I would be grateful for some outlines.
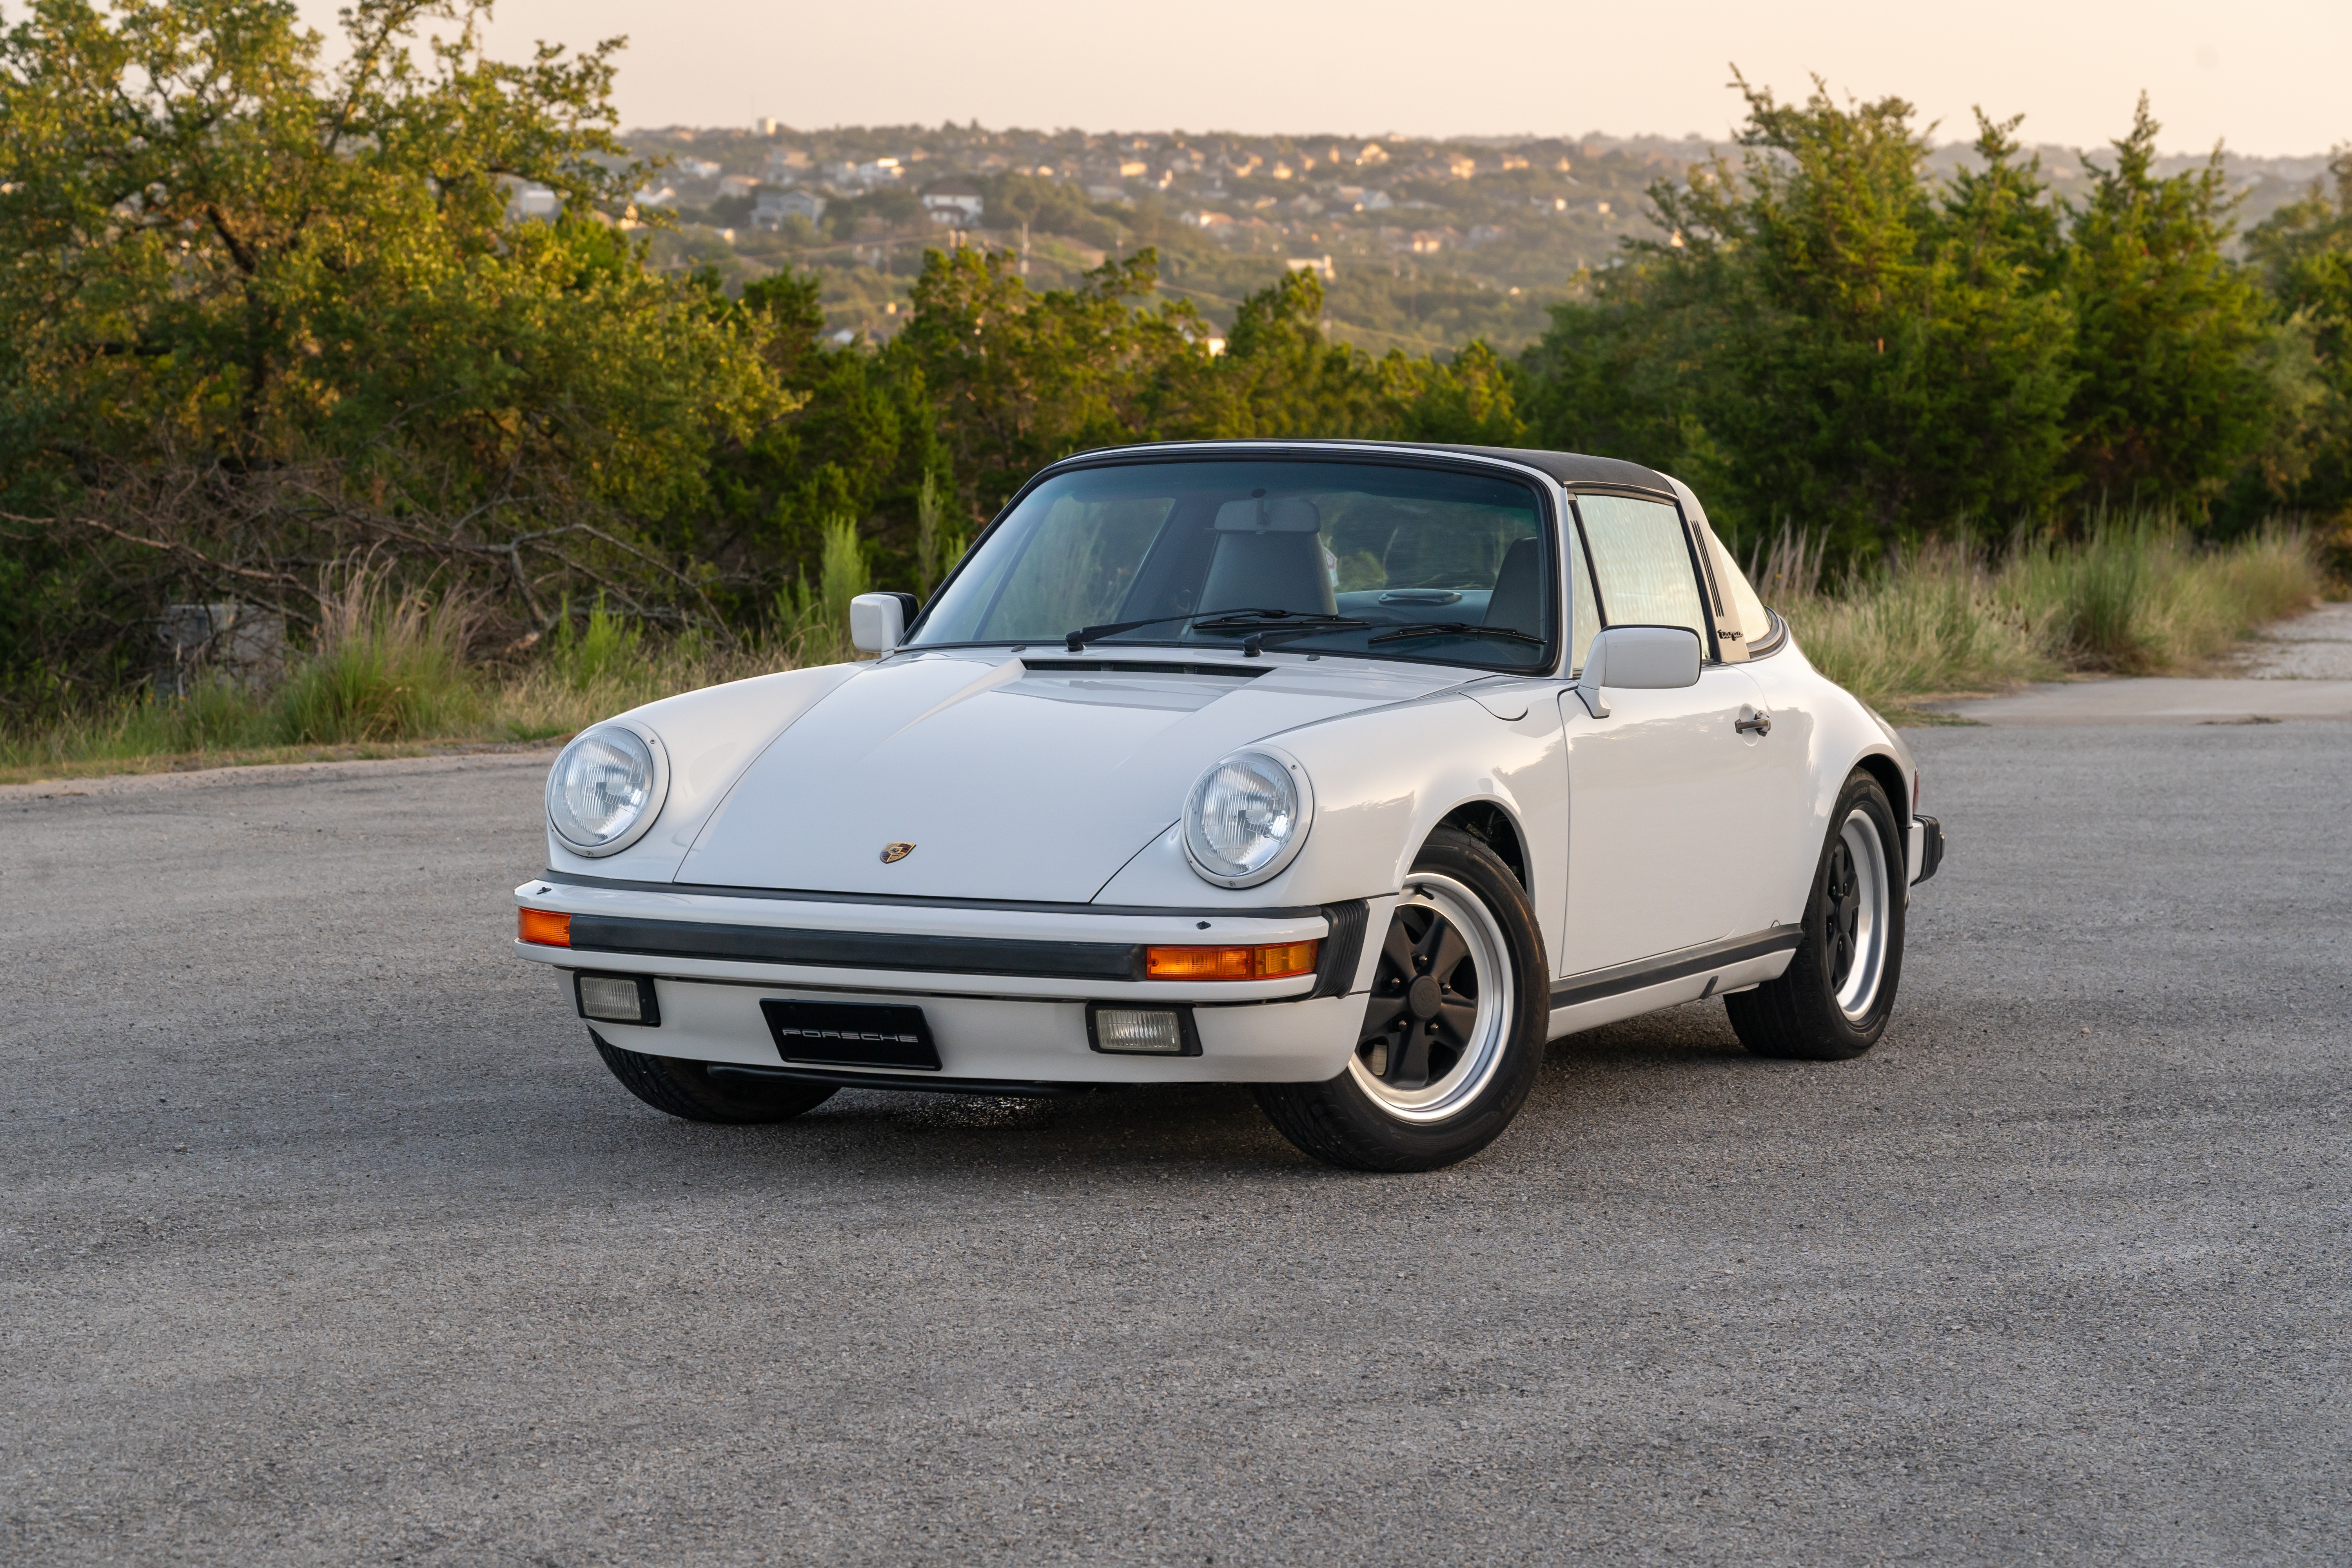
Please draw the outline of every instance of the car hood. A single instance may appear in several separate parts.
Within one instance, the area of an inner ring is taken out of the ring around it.
[[[1346,713],[1412,700],[1463,683],[1465,671],[1349,660],[1151,658],[1031,659],[992,651],[903,655],[863,670],[819,700],[770,743],[709,819],[675,876],[678,883],[938,898],[1085,902],[1180,814],[1193,782],[1212,762],[1239,746]],[[894,863],[881,858],[896,843],[915,847]]]

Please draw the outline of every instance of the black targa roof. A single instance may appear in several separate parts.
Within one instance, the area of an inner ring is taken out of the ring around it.
[[[1271,447],[1317,447],[1388,448],[1400,453],[1421,451],[1450,453],[1507,460],[1535,468],[1565,485],[1601,485],[1638,489],[1671,495],[1673,488],[1666,477],[1644,466],[1620,459],[1557,451],[1444,443],[1305,438],[1289,439],[1259,437],[1230,441],[1166,442],[1101,449],[1076,455],[1070,461],[1114,458],[1126,453],[1142,455],[1157,450],[1232,447],[1247,453]]]

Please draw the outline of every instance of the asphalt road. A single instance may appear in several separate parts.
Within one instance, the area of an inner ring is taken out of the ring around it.
[[[2351,1557],[2345,1143],[2352,1023],[2352,727],[2312,724],[1914,731],[1954,853],[1916,904],[1897,1024],[1870,1058],[1828,1067],[1749,1060],[1710,1004],[1559,1043],[1516,1129],[1478,1160],[1439,1175],[1373,1178],[1317,1168],[1287,1148],[1239,1090],[1120,1091],[1054,1106],[845,1093],[798,1124],[727,1131],[666,1121],[611,1082],[544,976],[508,958],[508,889],[537,868],[539,757],[410,763],[0,796],[0,1558],[11,1563],[2321,1563]]]

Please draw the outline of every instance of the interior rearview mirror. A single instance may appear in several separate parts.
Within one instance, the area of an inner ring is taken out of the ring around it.
[[[1601,630],[1591,645],[1575,689],[1594,718],[1607,717],[1610,710],[1602,696],[1602,689],[1654,689],[1686,688],[1698,682],[1703,650],[1697,633],[1686,627],[1650,626],[1617,626]]]
[[[1271,500],[1254,498],[1223,503],[1213,519],[1216,532],[1319,532],[1320,510],[1314,503],[1299,499]]]

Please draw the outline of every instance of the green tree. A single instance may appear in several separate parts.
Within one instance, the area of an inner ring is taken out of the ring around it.
[[[2305,395],[2288,401],[2289,417],[2267,458],[2259,505],[2284,504],[2334,522],[2352,547],[2352,148],[2339,149],[2330,163],[2331,184],[2315,181],[2307,196],[2275,212],[2246,237],[2249,255],[2284,318],[2284,329],[2307,346],[2313,373]]]
[[[39,0],[0,37],[0,510],[46,521],[21,545],[52,582],[129,577],[126,614],[164,592],[226,587],[292,604],[322,561],[367,550],[421,573],[465,573],[513,594],[523,614],[547,625],[568,591],[604,585],[631,611],[703,602],[697,571],[668,549],[664,521],[709,505],[713,450],[750,437],[790,405],[761,365],[755,335],[704,286],[655,278],[620,222],[642,173],[610,133],[614,42],[575,57],[549,46],[520,66],[488,59],[479,46],[484,6],[461,0],[362,0],[345,13],[342,63],[327,68],[320,37],[270,0]],[[63,658],[76,631],[57,621],[18,626],[0,662]],[[553,223],[515,222],[511,193],[528,184],[551,189],[563,210]],[[455,23],[454,37],[419,40],[434,20]]]
[[[1326,339],[1322,318],[1324,296],[1321,281],[1312,271],[1286,271],[1274,285],[1245,299],[1238,310],[1214,383],[1213,402],[1202,409],[1201,426],[1186,433],[1213,437],[1378,436],[1385,434],[1389,406],[1374,363],[1358,350]]]
[[[994,510],[1037,467],[1076,450],[1193,433],[1210,365],[1207,328],[1188,302],[1137,308],[1156,288],[1156,254],[1149,249],[1088,272],[1076,289],[1030,291],[1011,256],[959,249],[951,255],[931,250],[912,292],[913,318],[891,348],[921,379],[935,405],[952,471],[980,513]]]
[[[2072,388],[2065,302],[2057,287],[2036,168],[2015,162],[2014,124],[1979,120],[1979,172],[1937,193],[1924,175],[1927,142],[1901,99],[1839,106],[1819,86],[1802,104],[1738,82],[1749,108],[1738,163],[1721,157],[1650,192],[1668,239],[1631,245],[1624,265],[1587,278],[1581,297],[1555,308],[1553,328],[1527,358],[1541,384],[1530,402],[1546,438],[1675,468],[1705,487],[1730,526],[1754,531],[1785,519],[1824,534],[1845,554],[1882,548],[1920,531],[2046,506],[2062,490],[2060,416]]]
[[[1484,341],[1472,341],[1449,362],[1441,364],[1433,358],[1411,358],[1394,350],[1379,363],[1384,392],[1395,410],[1396,437],[1405,440],[1507,447],[1525,445],[1530,429],[1517,410],[1525,376],[1517,364],[1501,357]]]
[[[751,331],[780,388],[796,405],[793,412],[715,458],[720,497],[698,527],[697,548],[712,560],[740,564],[746,580],[762,584],[794,579],[819,561],[828,523],[845,516],[862,531],[877,580],[893,586],[917,587],[916,500],[925,475],[949,467],[939,426],[919,368],[904,353],[825,345],[819,275],[788,269],[746,286],[739,307],[754,323]]]
[[[2268,306],[2252,274],[2225,257],[2232,206],[2218,150],[2203,167],[2168,178],[2154,175],[2158,124],[2142,95],[2129,134],[2116,142],[2113,165],[2093,168],[2095,189],[2074,219],[2066,277],[2075,319],[2077,386],[2065,416],[2074,442],[2073,466],[2091,490],[2114,499],[2204,508],[2271,434],[2276,345]]]

